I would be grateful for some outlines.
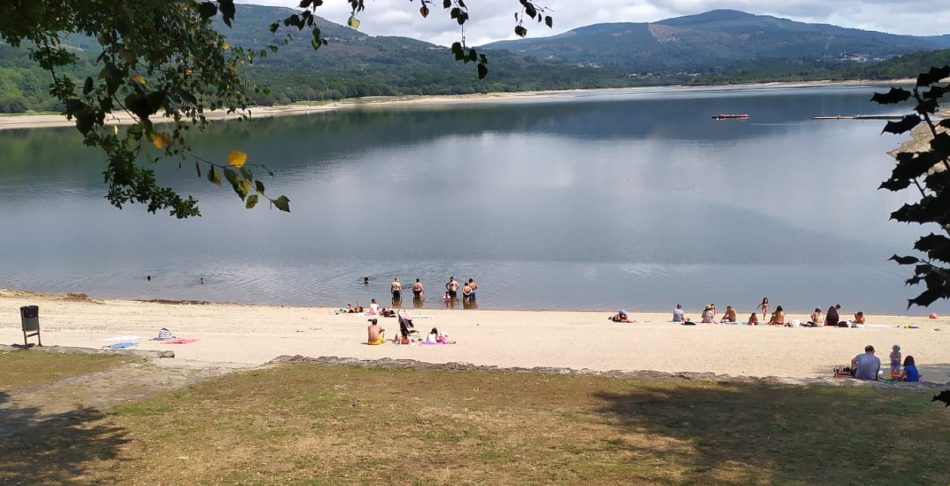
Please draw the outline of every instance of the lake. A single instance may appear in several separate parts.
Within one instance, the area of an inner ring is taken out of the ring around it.
[[[886,260],[893,254],[907,254],[916,237],[931,230],[889,221],[889,213],[914,196],[876,190],[894,165],[887,153],[903,140],[881,132],[883,121],[813,121],[815,115],[893,113],[868,101],[875,88],[834,86],[805,88],[637,89],[571,93],[551,97],[426,106],[367,107],[322,114],[222,123],[192,138],[195,153],[222,161],[230,149],[241,149],[276,172],[267,192],[289,196],[293,213],[285,214],[262,205],[248,211],[228,187],[219,188],[195,176],[193,164],[157,163],[159,181],[200,198],[203,217],[182,221],[133,206],[116,211],[104,198],[102,155],[83,146],[75,129],[43,129],[0,132],[0,222],[0,286],[54,292],[82,292],[98,297],[185,299],[304,305],[366,304],[373,296],[388,304],[390,280],[396,275],[406,288],[419,277],[429,290],[425,307],[442,307],[443,283],[451,276],[479,281],[479,308],[666,310],[679,303],[694,311],[703,304],[732,305],[747,315],[763,296],[795,312],[842,303],[845,312],[904,312],[907,300],[922,290],[903,286],[911,271]],[[751,113],[751,119],[716,121],[710,116],[722,112]],[[950,310],[943,302],[933,309]]]

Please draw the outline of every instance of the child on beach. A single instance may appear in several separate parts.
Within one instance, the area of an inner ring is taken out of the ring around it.
[[[748,319],[748,324],[753,326],[759,324],[759,320],[757,316],[757,313],[753,312]]]
[[[892,351],[889,356],[891,373],[892,377],[900,376],[901,361],[902,355],[901,350],[901,346],[895,343],[892,347]]]
[[[920,382],[920,375],[915,363],[913,356],[908,355],[904,361],[904,368],[903,372],[900,376],[902,381],[911,382]]]

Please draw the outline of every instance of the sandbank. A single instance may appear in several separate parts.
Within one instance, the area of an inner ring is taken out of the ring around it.
[[[424,333],[436,326],[458,344],[435,346],[397,346],[389,342],[379,346],[365,345],[367,317],[353,314],[336,314],[330,308],[210,303],[162,303],[125,300],[104,300],[0,290],[0,344],[22,343],[19,306],[39,305],[43,344],[99,348],[112,343],[109,338],[124,336],[142,336],[134,349],[175,351],[174,361],[201,367],[222,366],[257,367],[280,355],[333,356],[365,359],[394,358],[436,363],[458,362],[505,367],[556,367],[610,371],[708,372],[736,376],[802,379],[829,377],[833,366],[842,366],[868,344],[874,345],[885,369],[892,344],[901,344],[904,355],[914,355],[926,382],[950,383],[950,317],[869,315],[866,328],[787,328],[763,326],[705,325],[683,326],[670,322],[670,313],[630,313],[636,324],[619,324],[608,321],[610,312],[569,312],[482,310],[414,310],[416,327]],[[149,340],[163,327],[170,329],[176,337],[199,339],[191,344],[171,345]],[[379,319],[390,337],[399,330],[396,319]],[[789,319],[805,319],[805,314],[789,313]],[[698,315],[697,309],[689,309],[687,315]],[[906,329],[906,325],[917,325],[921,329]]]
[[[250,107],[247,112],[251,119],[312,114],[364,107],[411,106],[439,106],[509,100],[536,100],[571,97],[579,93],[592,92],[621,92],[635,90],[677,88],[702,90],[715,89],[786,88],[798,88],[822,86],[846,86],[912,84],[916,80],[906,79],[886,80],[811,81],[688,86],[649,86],[624,88],[505,92],[457,95],[387,96],[358,98],[326,102],[303,102],[285,105]],[[74,122],[59,114],[0,114],[0,130],[61,127],[74,126]],[[208,121],[237,120],[242,115],[219,110],[204,113]],[[106,125],[126,125],[133,123],[133,118],[125,112],[116,112],[108,117]],[[156,117],[152,119],[154,123],[171,122],[169,118]]]

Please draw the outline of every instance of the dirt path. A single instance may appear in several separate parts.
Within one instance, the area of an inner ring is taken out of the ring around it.
[[[147,361],[126,363],[98,372],[70,377],[46,384],[14,389],[0,394],[0,437],[11,435],[19,430],[44,421],[74,414],[86,414],[92,410],[100,411],[114,406],[133,401],[155,394],[179,389],[189,385],[225,374],[234,370],[234,366],[190,366],[186,363],[169,364],[161,361]]]

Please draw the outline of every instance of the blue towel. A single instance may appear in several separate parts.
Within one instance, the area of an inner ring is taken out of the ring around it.
[[[120,342],[118,343],[113,344],[105,346],[104,345],[105,348],[118,349],[123,349],[135,346],[139,345],[138,344],[137,342]]]

